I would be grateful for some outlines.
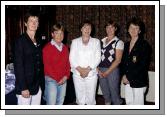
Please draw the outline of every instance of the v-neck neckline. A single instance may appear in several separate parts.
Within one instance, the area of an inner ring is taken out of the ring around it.
[[[27,33],[25,33],[26,38],[31,44],[32,45],[34,46],[32,47],[37,47],[38,43],[36,39],[36,46],[34,43],[31,39]]]
[[[130,47],[130,43],[129,41],[128,53],[130,56],[131,52],[132,54],[134,50],[138,44],[140,40],[140,38],[138,38],[133,47],[131,50],[132,51],[129,51]]]

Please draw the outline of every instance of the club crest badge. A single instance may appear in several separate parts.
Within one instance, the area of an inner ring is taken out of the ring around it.
[[[135,56],[133,56],[133,61],[132,59],[133,63],[136,63],[137,59],[137,57]]]

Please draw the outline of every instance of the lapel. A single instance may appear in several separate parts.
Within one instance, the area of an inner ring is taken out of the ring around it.
[[[139,48],[141,39],[139,37],[132,49],[130,53],[129,53],[130,41],[128,44],[128,52],[130,56],[133,55],[134,52]]]
[[[30,46],[31,44],[31,48],[32,46],[34,50],[36,47],[33,42],[30,38],[26,32],[25,35],[26,39],[29,44]],[[36,39],[37,47],[39,46],[39,44]]]

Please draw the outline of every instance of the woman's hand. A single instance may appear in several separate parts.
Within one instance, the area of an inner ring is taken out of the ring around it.
[[[64,84],[66,82],[67,78],[67,76],[65,76],[57,83],[60,85]]]
[[[23,90],[21,93],[21,95],[25,98],[29,98],[30,97],[30,93],[29,90]]]
[[[108,73],[110,72],[106,71],[102,73],[102,77],[105,78],[110,74]]]
[[[104,78],[103,77],[102,73],[103,74],[99,69],[98,72],[98,76],[99,74],[100,78]]]
[[[81,77],[83,78],[87,77],[90,71],[91,71],[90,67],[84,68],[83,68],[79,66],[80,67],[77,67],[78,72],[79,71]]]
[[[101,79],[102,78],[106,78],[109,74],[109,72],[107,71],[103,72],[98,69],[98,73]]]
[[[125,74],[122,79],[124,85],[129,84],[129,82]]]

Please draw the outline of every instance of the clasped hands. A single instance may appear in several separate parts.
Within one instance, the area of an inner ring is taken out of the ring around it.
[[[87,77],[89,73],[91,70],[90,66],[86,67],[86,68],[78,66],[76,69],[77,69],[80,74],[81,77],[83,78]]]
[[[58,85],[60,85],[64,84],[67,80],[67,76],[64,76],[58,83]]]
[[[97,68],[98,72],[98,73],[100,77],[101,78],[106,78],[109,74],[109,72],[107,71],[103,72],[98,69]]]

